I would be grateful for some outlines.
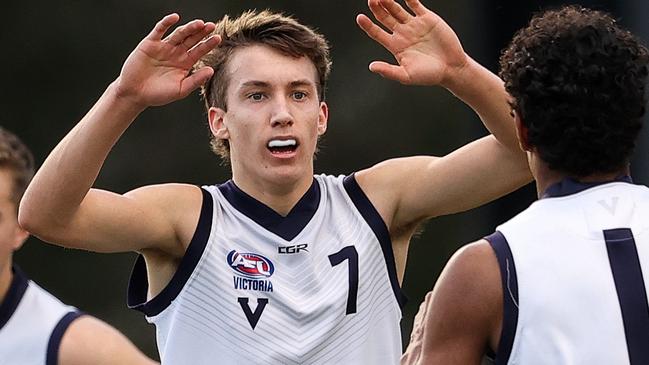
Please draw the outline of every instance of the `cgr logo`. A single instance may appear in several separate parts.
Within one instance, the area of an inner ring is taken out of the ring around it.
[[[308,248],[307,250],[308,245],[306,244],[298,244],[300,245],[286,246],[279,246],[278,249],[278,253],[281,254],[290,254],[299,253],[300,251],[304,251],[308,252]]]
[[[227,256],[227,261],[230,267],[238,273],[246,277],[255,279],[262,278],[268,278],[274,273],[274,266],[270,260],[263,256],[255,253],[239,253],[235,250],[232,250]]]

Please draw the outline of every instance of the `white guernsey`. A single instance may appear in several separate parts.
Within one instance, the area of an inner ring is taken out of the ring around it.
[[[178,364],[190,359],[199,365],[216,358],[222,363],[297,364],[396,364],[401,354],[400,320],[403,297],[399,289],[390,238],[381,218],[359,187],[353,175],[345,177],[316,176],[310,189],[286,217],[275,214],[266,206],[244,193],[231,181],[218,186],[205,187],[201,215],[194,237],[172,281],[159,295],[145,303],[147,290],[146,270],[143,258],[137,261],[129,293],[130,305],[144,312],[157,329],[162,363]]]

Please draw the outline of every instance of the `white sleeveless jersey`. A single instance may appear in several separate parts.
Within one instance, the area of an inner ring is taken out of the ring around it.
[[[313,185],[287,216],[283,217],[238,189],[232,181],[218,186],[204,187],[203,207],[196,232],[170,284],[158,295],[147,302],[146,268],[142,257],[138,258],[129,287],[129,305],[145,312],[148,320],[156,325],[158,346],[163,364],[397,364],[402,350],[399,324],[403,299],[398,283],[390,238],[385,224],[352,176],[345,177],[315,176]]]
[[[496,234],[487,238],[494,249],[499,260],[503,280],[505,313],[501,341],[496,357],[496,364],[584,364],[649,365],[649,307],[647,300],[649,277],[649,188],[630,183],[630,178],[626,177],[615,182],[584,185],[568,179],[549,188],[544,198],[532,204],[529,208],[498,228]]]
[[[14,275],[10,288],[0,306],[0,365],[54,365],[58,363],[59,346],[63,335],[71,322],[81,314],[73,307],[67,306],[49,293],[30,280],[29,281],[18,268],[14,266]]]

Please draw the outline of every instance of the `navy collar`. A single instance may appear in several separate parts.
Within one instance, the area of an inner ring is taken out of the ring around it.
[[[607,181],[590,183],[580,182],[572,178],[566,178],[548,187],[542,196],[541,199],[545,198],[560,197],[571,195],[588,189],[597,186],[614,182],[634,183],[629,175],[624,175],[618,177],[613,180]]]
[[[285,217],[279,214],[271,208],[260,202],[243,191],[231,180],[218,186],[219,190],[233,207],[269,231],[279,236],[289,242],[300,233],[312,218],[318,208],[320,200],[320,187],[314,178],[311,186],[302,197]]]
[[[19,268],[17,265],[12,265],[13,277],[9,288],[4,299],[0,304],[0,330],[4,327],[14,313],[22,299],[25,292],[28,286],[28,280],[24,273]]]

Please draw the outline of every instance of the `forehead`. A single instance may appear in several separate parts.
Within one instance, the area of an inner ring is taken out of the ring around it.
[[[277,50],[265,45],[254,45],[241,48],[234,51],[228,62],[226,71],[229,77],[229,85],[231,90],[235,90],[245,83],[252,81],[261,81],[273,85],[281,85],[288,84],[297,80],[308,80],[312,82],[314,86],[317,84],[317,71],[315,65],[309,58],[305,56],[297,58],[284,54]]]

